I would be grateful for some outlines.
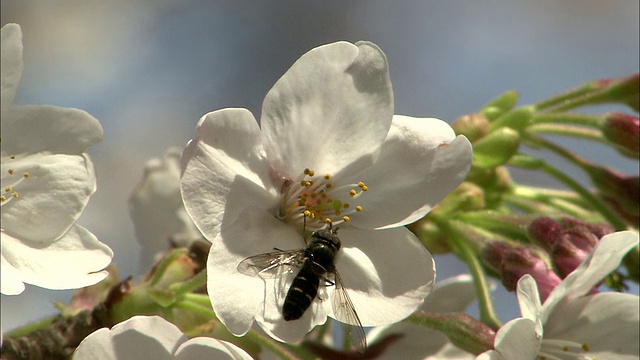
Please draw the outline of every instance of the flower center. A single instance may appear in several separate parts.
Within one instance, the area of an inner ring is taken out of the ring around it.
[[[16,189],[20,183],[21,183],[30,177],[29,172],[19,173],[11,166],[16,158],[13,154],[13,156],[3,157],[1,161],[1,179],[2,193],[0,196],[0,204],[3,206],[19,198],[20,195]]]
[[[350,221],[349,215],[362,210],[362,206],[352,204],[356,199],[369,189],[363,182],[339,185],[331,182],[332,174],[316,175],[313,170],[305,169],[302,174],[295,179],[286,181],[281,192],[282,195],[278,217],[289,223],[302,226],[305,221],[307,230],[314,231],[324,228],[328,222],[334,225]]]
[[[564,340],[550,339],[544,339],[541,346],[538,358],[540,360],[552,360],[575,359],[596,359],[596,357],[590,357],[587,353],[590,347],[586,344],[581,344],[574,342]]]

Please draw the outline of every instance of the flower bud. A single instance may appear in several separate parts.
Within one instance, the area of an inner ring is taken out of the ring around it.
[[[585,167],[594,184],[603,194],[605,198],[611,198],[616,201],[623,210],[628,213],[635,216],[639,216],[640,200],[640,180],[638,176],[628,176],[609,168],[593,165]]]
[[[482,256],[483,260],[500,275],[502,282],[506,289],[512,291],[516,290],[518,280],[526,274],[529,274],[535,279],[541,294],[542,302],[546,299],[551,292],[562,280],[554,272],[548,261],[545,261],[543,253],[533,250],[534,248],[530,246],[518,246],[514,247],[502,242],[491,242],[484,250]]]
[[[508,169],[504,166],[500,166],[493,168],[483,168],[473,166],[467,177],[467,181],[478,185],[483,189],[501,193],[511,188],[512,182]],[[487,195],[485,192],[485,198]]]
[[[557,241],[552,251],[553,260],[561,275],[564,278],[578,267],[591,252],[596,245],[599,239],[585,227],[575,227],[564,231],[558,236]]]
[[[474,149],[473,160],[473,165],[488,168],[496,167],[505,164],[517,152],[520,144],[520,136],[517,131],[507,127],[503,127],[492,132],[483,138],[477,141],[473,145]]]
[[[452,127],[457,135],[464,135],[473,143],[486,135],[489,122],[487,118],[483,114],[479,113],[475,113],[462,116],[452,123]]]
[[[518,94],[515,90],[510,90],[500,95],[485,105],[480,111],[489,121],[493,121],[497,118],[513,108],[518,100]]]
[[[636,111],[640,111],[640,75],[638,73],[632,75],[616,79],[600,80],[599,84],[605,87],[605,93],[609,101],[626,104]]]
[[[584,222],[580,220],[568,217],[564,217],[558,220],[543,216],[536,219],[528,227],[528,232],[533,241],[539,244],[551,254],[554,264],[563,278],[576,269],[593,249],[601,237],[614,231],[608,224],[593,224]]]
[[[533,221],[528,227],[529,233],[533,240],[544,247],[545,249],[550,250],[556,245],[559,236],[564,229],[561,224],[560,224],[550,217],[542,216]]]
[[[501,116],[491,123],[489,127],[489,131],[492,132],[499,128],[503,127],[507,127],[518,130],[521,130],[532,124],[532,119],[537,109],[533,106],[522,106],[506,113]]]
[[[448,213],[472,211],[483,209],[485,206],[483,189],[478,186],[470,182],[464,182],[446,196],[437,206],[433,211],[437,211],[440,213]]]
[[[639,155],[640,133],[640,121],[638,117],[620,113],[611,113],[606,119],[602,126],[601,130],[606,139],[615,146],[620,153],[626,156],[637,159]]]

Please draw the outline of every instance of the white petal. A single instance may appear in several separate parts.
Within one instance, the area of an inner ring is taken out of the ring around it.
[[[233,222],[241,210],[248,206],[257,206],[265,209],[277,207],[277,190],[272,187],[267,163],[264,159],[259,128],[252,114],[247,109],[223,109],[205,115],[200,121],[196,130],[196,137],[189,142],[183,153],[182,162],[181,192],[188,212],[201,232],[211,241],[217,236],[223,222]]]
[[[91,195],[96,191],[95,171],[88,155],[79,156],[58,154],[49,155],[41,153],[6,162],[3,157],[3,172],[7,166],[15,170],[15,176],[21,176],[26,172],[30,176],[14,187],[14,191],[19,192],[19,197],[2,206],[2,229],[11,236],[28,241],[47,243],[65,233],[81,214]],[[6,186],[7,176],[3,180],[3,187]]]
[[[265,286],[275,286],[273,279],[264,280],[259,277],[253,277],[241,274],[237,270],[238,264],[244,259],[250,256],[273,251],[274,247],[281,249],[294,249],[304,247],[304,239],[293,228],[284,224],[263,210],[251,207],[246,209],[240,214],[235,222],[222,228],[220,236],[213,241],[207,264],[208,278],[208,291],[214,310],[219,318],[232,333],[238,336],[244,335],[250,328],[255,317],[261,317],[265,311]],[[266,304],[272,307],[276,303],[274,299],[267,299]],[[297,336],[303,336],[309,329]]]
[[[176,235],[186,242],[175,245],[182,246],[188,246],[192,240],[202,238],[199,232],[185,210],[180,193],[180,159],[182,152],[181,148],[174,147],[167,150],[164,160],[152,159],[145,164],[145,169],[143,178],[130,197],[130,214],[134,224],[136,234],[136,238],[142,247],[143,268],[150,268],[156,260],[156,256],[165,253],[170,247],[170,241],[177,241]]]
[[[451,344],[446,335],[438,331],[405,322],[401,322],[394,325],[374,328],[367,335],[368,343],[371,344],[384,337],[394,334],[400,334],[401,338],[389,345],[377,359],[474,359],[473,355],[462,350]],[[461,275],[437,283],[421,307],[421,310],[437,313],[458,312],[464,312],[467,307],[475,298],[475,291],[472,279],[469,275]]]
[[[226,359],[240,360],[241,359],[252,359],[252,357],[244,351],[244,350],[233,344],[228,342],[206,337],[197,337],[187,341],[180,346],[176,352],[175,357],[178,360]]]
[[[494,350],[490,350],[483,353],[482,353],[475,358],[475,360],[504,360],[504,359],[500,354],[500,353]]]
[[[20,272],[15,268],[6,260],[4,256],[1,256],[1,266],[0,270],[1,280],[0,282],[1,288],[0,292],[5,295],[18,295],[22,293],[25,289],[25,284],[21,281]],[[2,241],[4,242],[5,233],[1,233],[2,235]]]
[[[352,215],[352,225],[361,228],[375,228],[394,227],[411,223],[423,217],[441,200],[464,180],[471,166],[472,158],[472,148],[468,140],[463,136],[456,137],[451,127],[441,120],[429,118],[415,118],[404,116],[394,116],[392,125],[388,135],[384,142],[378,161],[364,172],[343,182],[350,183],[365,182],[369,190],[357,199],[357,201],[365,210]]]
[[[3,112],[12,105],[19,84],[23,69],[23,60],[22,56],[23,52],[21,27],[17,24],[5,24],[0,31],[1,43],[0,57],[1,59],[0,69],[1,89],[1,99],[0,103]],[[6,121],[4,116],[2,116],[3,123]]]
[[[435,276],[435,265],[430,254],[416,237],[404,227],[394,229],[370,231],[345,228],[338,231],[342,244],[342,249],[336,265],[363,326],[380,326],[398,322],[413,313],[422,303],[433,287]]]
[[[513,320],[502,326],[496,334],[494,345],[497,352],[501,355],[503,359],[535,359],[539,350],[541,340],[536,335],[534,322],[528,319],[523,318],[519,318]]]
[[[113,253],[110,248],[103,244],[92,234],[82,227],[75,225],[61,238],[50,244],[44,244],[28,242],[15,238],[2,232],[2,245],[3,271],[7,263],[17,271],[21,281],[48,289],[74,289],[94,284],[107,277],[107,271],[102,270],[112,261]]]
[[[571,299],[561,303],[554,309],[545,325],[545,340],[556,339],[575,342],[579,344],[586,344],[589,348],[588,354],[599,359],[637,359],[640,353],[639,342],[639,297],[635,295],[618,293],[599,293],[595,295]]]
[[[602,279],[617,268],[624,257],[632,248],[638,244],[638,233],[627,231],[622,231],[604,236],[598,243],[591,253],[578,268],[568,275],[551,293],[543,305],[541,316],[543,324],[547,319],[548,315],[559,302],[568,299],[579,297],[584,295],[591,291],[593,287],[600,283]]]
[[[274,167],[292,178],[308,167],[318,172],[335,174],[349,165],[347,171],[355,172],[371,164],[377,154],[391,123],[393,111],[393,97],[386,58],[383,52],[372,43],[359,43],[355,45],[345,42],[338,42],[316,48],[303,55],[275,84],[264,100],[261,118],[266,153]]]
[[[101,141],[103,137],[103,130],[98,120],[83,110],[50,106],[16,106],[12,107],[3,119],[10,119],[9,123],[2,125],[2,152],[10,155],[31,154],[39,152],[46,152],[68,154],[82,154],[88,147]]]
[[[173,354],[180,344],[188,340],[175,325],[158,316],[135,316],[116,325],[110,330],[106,328],[99,329],[83,340],[74,352],[73,360],[84,360],[103,359],[107,360],[144,359],[162,360],[173,358]]]
[[[421,306],[421,310],[437,313],[463,312],[476,298],[475,287],[471,275],[464,274],[449,278],[436,283],[434,289],[425,300],[423,305]]]
[[[527,274],[518,280],[517,289],[517,296],[522,316],[523,317],[534,321],[538,318],[541,307],[540,297],[536,282],[531,275]]]

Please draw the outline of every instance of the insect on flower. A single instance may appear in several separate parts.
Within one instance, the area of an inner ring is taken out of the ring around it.
[[[315,231],[305,240],[306,247],[294,250],[282,250],[275,248],[273,252],[264,253],[249,257],[243,260],[238,264],[237,269],[240,273],[250,276],[259,276],[265,278],[278,278],[299,269],[288,290],[285,297],[282,312],[285,321],[299,320],[318,295],[318,289],[322,281],[325,286],[336,286],[331,296],[332,306],[335,317],[338,321],[352,325],[348,330],[352,342],[361,353],[366,347],[366,338],[363,327],[335,266],[336,258],[341,247],[341,242],[337,235],[337,228],[333,228],[329,219],[328,227]],[[306,221],[307,211],[305,211],[303,232],[306,233]],[[280,282],[285,285],[284,281]]]

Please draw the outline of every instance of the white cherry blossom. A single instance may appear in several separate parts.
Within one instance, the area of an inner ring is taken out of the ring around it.
[[[389,359],[454,359],[459,360],[474,359],[473,355],[457,347],[450,342],[446,335],[438,331],[414,324],[404,322],[396,324],[372,329],[367,336],[370,344],[389,335],[398,334],[402,337],[390,344],[381,355],[375,358],[380,360]],[[437,283],[419,310],[434,313],[462,313],[476,298],[475,290],[471,276],[467,275],[460,275]]]
[[[137,239],[142,248],[141,255],[141,269],[149,269],[165,253],[173,246],[185,247],[190,245],[194,240],[201,240],[202,236],[185,210],[180,193],[180,157],[182,153],[182,148],[172,147],[167,150],[163,159],[151,159],[145,165],[143,177],[132,193],[130,199],[130,214],[134,224]]]
[[[523,276],[518,283],[517,294],[522,316],[507,323],[497,332],[493,350],[488,351],[478,356],[478,360],[493,359],[623,359],[637,359],[640,354],[638,339],[639,335],[639,322],[638,295],[610,292],[601,292],[593,293],[593,289],[610,273],[618,268],[625,254],[638,244],[638,233],[625,231],[606,235],[599,242],[593,251],[578,268],[568,275],[551,293],[545,302],[541,304],[540,297],[535,280],[529,275]]]
[[[22,56],[22,33],[18,24],[9,24],[2,27],[1,34],[1,156],[1,171],[2,193],[1,197],[1,293],[9,295],[21,294],[27,283],[50,289],[67,289],[83,287],[96,283],[108,275],[103,269],[111,262],[112,251],[87,230],[75,223],[96,188],[95,172],[91,160],[84,150],[103,139],[102,128],[97,120],[85,112],[77,109],[48,106],[18,106],[13,103],[23,69]]]
[[[470,167],[472,156],[471,145],[463,136],[456,137],[450,126],[438,119],[393,116],[393,97],[386,57],[375,44],[338,42],[316,48],[303,55],[277,82],[267,94],[263,104],[260,125],[247,109],[230,108],[211,112],[200,119],[195,136],[183,152],[181,189],[186,209],[203,235],[212,242],[208,263],[208,292],[218,318],[236,335],[245,334],[255,321],[268,333],[277,339],[290,342],[297,341],[315,326],[334,316],[329,299],[333,294],[334,286],[321,286],[318,295],[301,319],[285,322],[281,313],[283,299],[275,294],[282,289],[278,280],[247,276],[238,272],[237,266],[246,257],[279,249],[286,250],[304,248],[308,233],[327,226],[328,221],[337,229],[342,246],[335,264],[364,327],[385,325],[402,320],[419,307],[433,285],[435,270],[431,256],[417,238],[403,226],[422,217],[449,192],[463,181]],[[283,282],[290,285],[291,275]]]
[[[180,360],[221,359],[253,359],[244,350],[231,343],[213,338],[205,337],[187,338],[178,327],[159,316],[135,316],[114,326],[110,329],[102,328],[92,333],[83,340],[76,349],[73,356],[73,360],[91,360],[95,359],[106,360],[136,360],[143,359],[164,360],[175,359]]]

